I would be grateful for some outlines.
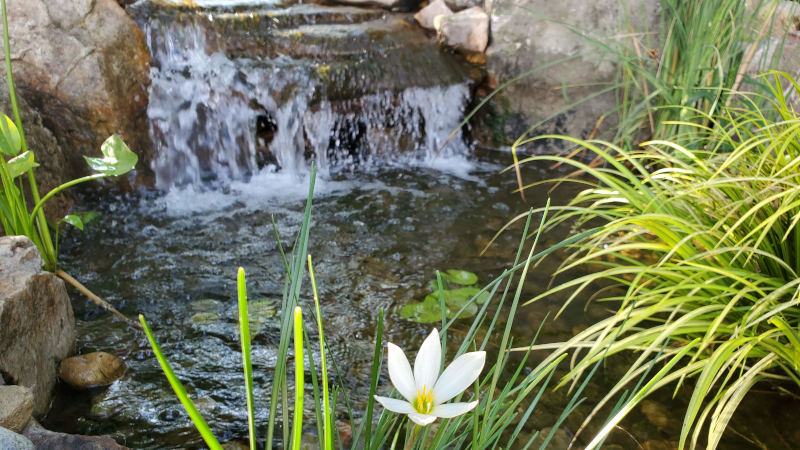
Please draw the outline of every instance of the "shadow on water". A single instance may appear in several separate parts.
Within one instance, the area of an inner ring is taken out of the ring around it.
[[[240,265],[247,270],[251,303],[256,301],[258,327],[253,349],[258,424],[265,424],[279,334],[276,306],[282,296],[284,269],[270,221],[274,215],[282,242],[289,245],[299,228],[306,182],[269,173],[255,183],[232,185],[227,193],[172,192],[165,196],[150,191],[114,198],[101,198],[87,192],[83,205],[101,214],[83,233],[69,230],[62,244],[62,262],[77,278],[129,316],[145,314],[179,376],[222,441],[246,438],[245,400],[236,327],[235,272]],[[446,160],[448,172],[421,165],[390,165],[319,181],[315,198],[310,250],[314,258],[329,344],[359,417],[366,404],[377,312],[382,307],[388,311],[384,338],[414,350],[433,326],[401,319],[399,309],[410,299],[423,300],[437,269],[464,269],[476,273],[483,285],[512,264],[523,223],[514,226],[479,256],[493,235],[514,216],[546,203],[546,189],[528,193],[529,205],[512,192],[516,186],[514,174],[498,172],[510,158],[505,153],[477,151],[475,157]],[[143,335],[94,307],[72,291],[79,337],[78,352],[107,351],[122,357],[130,368],[126,376],[108,388],[82,393],[61,389],[45,425],[59,430],[89,434],[109,434],[131,448],[201,448],[201,440],[169,386]],[[721,449],[792,449],[800,437],[791,425],[800,403],[764,384],[749,396],[736,415]],[[682,414],[691,391],[683,389],[674,401],[666,390],[647,401],[611,435],[606,448],[639,449],[672,449],[679,436]],[[565,298],[555,297],[520,309],[514,327],[514,345],[526,345],[549,311],[551,319],[544,326],[539,343],[562,341],[607,314],[606,305],[577,301],[559,319],[551,320]],[[589,400],[568,419],[551,448],[561,447],[625,368],[619,355],[602,368],[585,392]],[[569,398],[565,390],[549,390],[525,427],[527,433],[552,425]],[[565,254],[558,252],[531,271],[525,284],[523,299],[543,292]],[[525,168],[525,180],[559,177],[561,170],[532,165]],[[543,235],[542,249],[559,241],[571,232],[566,225]],[[565,186],[553,192],[553,204],[564,204],[577,193],[577,188]],[[460,320],[451,330],[448,343],[455,347],[471,321]],[[387,394],[392,390],[385,372],[378,393]],[[545,354],[541,353],[528,363],[532,368]],[[339,419],[346,418],[344,406],[339,403]],[[303,302],[311,299],[307,284]],[[305,425],[310,435],[315,425]]]

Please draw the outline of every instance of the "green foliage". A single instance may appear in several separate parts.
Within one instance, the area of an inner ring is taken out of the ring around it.
[[[496,448],[512,448],[550,381],[556,368],[566,355],[555,358],[526,375],[522,373],[528,354],[510,371],[506,370],[510,354],[505,350],[512,345],[511,330],[515,310],[520,303],[523,282],[532,263],[559,249],[584,239],[588,234],[582,233],[565,242],[535,254],[536,240],[527,258],[522,259],[522,246],[527,238],[532,214],[527,215],[527,222],[513,267],[481,289],[451,319],[442,321],[441,335],[446,336],[447,331],[469,305],[473,305],[486,293],[486,298],[452,359],[469,351],[485,350],[495,334],[495,327],[500,317],[509,314],[495,361],[489,362],[472,390],[459,395],[454,401],[478,400],[479,404],[472,412],[442,421],[435,426],[417,427],[410,424],[403,433],[404,416],[383,409],[375,422],[372,399],[380,380],[383,357],[383,310],[379,312],[368,411],[359,419],[354,415],[336,362],[325,341],[321,303],[311,260],[307,255],[315,170],[312,165],[312,180],[304,220],[291,254],[287,257],[278,238],[278,247],[283,255],[287,273],[281,311],[281,340],[272,389],[265,447],[273,448],[277,443],[274,437],[275,424],[280,424],[283,431],[283,447],[298,450],[303,417],[304,367],[304,349],[310,348],[310,336],[303,323],[299,302],[304,270],[308,267],[314,301],[312,310],[320,347],[319,359],[321,363],[319,372],[312,353],[308,353],[309,369],[320,448],[344,450],[334,425],[338,399],[343,399],[353,430],[352,449],[378,450],[389,447],[396,448],[398,439],[404,436],[405,450],[488,450]],[[210,427],[198,414],[181,383],[176,379],[154,336],[141,317],[148,339],[170,383],[210,448],[219,448],[219,444]],[[239,273],[240,327],[244,361],[250,354],[246,324],[248,304],[245,294],[244,277]],[[575,393],[569,405],[553,424],[552,431],[543,438],[539,450],[544,450],[561,424],[580,402],[585,383]],[[288,345],[290,340],[294,342],[295,374],[295,393],[290,397],[287,381],[290,375]],[[510,308],[503,308],[512,284],[518,285]],[[251,426],[250,447],[255,445],[252,429],[254,413],[248,398],[248,415]],[[252,375],[245,362],[245,386],[250,386]],[[538,436],[538,431],[522,447],[528,449]],[[492,316],[486,313],[491,304],[497,309]],[[278,401],[282,403],[282,416],[276,412]],[[293,424],[289,417],[291,409],[294,413]],[[536,236],[541,232],[545,214]],[[333,370],[329,377],[328,362]],[[293,398],[293,409],[288,403]]]
[[[86,158],[89,165],[100,173],[67,182],[53,189],[43,197],[40,197],[33,170],[40,165],[35,161],[34,153],[28,149],[23,130],[13,80],[5,0],[0,0],[0,10],[3,22],[3,40],[5,55],[5,63],[14,120],[0,112],[0,194],[0,224],[7,235],[24,235],[31,239],[37,247],[45,262],[45,269],[57,271],[58,226],[56,230],[54,246],[50,230],[42,208],[49,199],[64,189],[77,184],[100,178],[123,175],[133,169],[138,159],[136,155],[115,135],[106,140],[101,148],[104,158]],[[33,208],[29,211],[25,193],[22,174],[27,174],[28,189],[33,200]],[[57,223],[66,222],[74,225],[81,220],[75,216],[68,216]]]
[[[18,177],[32,169],[40,165],[34,161],[34,153],[27,151],[15,157],[8,161],[8,165],[9,175],[12,180]]]
[[[603,356],[636,349],[640,354],[624,376],[597,407],[596,411],[654,364],[684,352],[691,358],[685,365],[673,366],[649,390],[655,390],[673,383],[677,391],[689,376],[696,378],[680,437],[680,447],[697,448],[703,430],[707,430],[707,449],[714,450],[733,413],[750,387],[762,380],[800,384],[797,330],[800,326],[800,231],[797,227],[800,217],[800,119],[786,99],[800,87],[789,75],[772,72],[764,83],[771,95],[768,109],[760,109],[752,97],[743,97],[741,107],[720,107],[716,116],[694,108],[681,127],[693,127],[693,131],[676,135],[672,139],[646,142],[641,150],[631,151],[610,143],[563,138],[590,150],[607,165],[599,169],[561,156],[536,156],[525,161],[563,162],[595,178],[598,184],[583,191],[568,205],[560,207],[547,226],[575,220],[578,227],[600,224],[572,246],[575,251],[560,267],[556,275],[582,265],[590,265],[599,271],[570,280],[528,301],[534,302],[558,292],[571,292],[561,311],[581,293],[594,293],[593,297],[616,306],[616,314],[593,325],[561,345],[543,364],[562,356],[569,350],[585,349],[560,384],[574,383]],[[549,181],[592,184],[578,176]],[[787,87],[781,77],[790,80]]]
[[[15,156],[20,152],[22,143],[19,131],[13,121],[9,117],[4,114],[0,114],[0,152],[11,157]]]
[[[478,305],[484,304],[489,298],[487,293],[474,286],[478,281],[478,277],[473,273],[461,270],[449,270],[444,273],[438,273],[444,281],[441,292],[444,297],[445,317],[451,319],[458,315],[461,319],[474,317],[478,311]],[[435,323],[442,320],[442,308],[440,298],[439,281],[431,281],[429,285],[431,293],[426,296],[422,302],[410,300],[399,310],[402,318],[420,323]]]
[[[133,169],[138,159],[137,155],[130,150],[118,135],[112,135],[101,145],[101,151],[105,157],[101,158],[93,158],[85,156],[84,157],[91,168],[99,173],[114,176],[122,175]]]

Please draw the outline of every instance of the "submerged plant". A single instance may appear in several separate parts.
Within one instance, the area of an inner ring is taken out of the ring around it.
[[[460,356],[441,373],[442,357],[441,343],[437,329],[433,329],[422,345],[416,358],[413,371],[402,349],[392,343],[388,343],[388,371],[393,384],[406,401],[378,396],[374,396],[385,408],[395,413],[408,414],[410,420],[419,425],[427,425],[439,418],[451,418],[465,414],[473,409],[478,404],[477,400],[467,403],[460,402],[444,404],[471,386],[483,369],[486,357],[485,351],[467,353]]]
[[[642,150],[633,151],[605,142],[562,138],[587,148],[607,165],[599,168],[558,156],[541,156],[522,161],[549,161],[567,164],[597,180],[597,185],[579,176],[541,182],[569,182],[591,185],[566,206],[560,207],[547,226],[575,220],[578,227],[593,227],[571,246],[575,251],[559,268],[556,275],[585,264],[599,270],[565,282],[528,301],[535,302],[558,292],[571,292],[561,311],[583,292],[594,292],[593,298],[614,305],[616,313],[581,332],[567,342],[536,347],[555,350],[543,365],[574,350],[573,365],[559,385],[575,384],[602,356],[637,350],[638,356],[627,372],[597,407],[596,411],[656,363],[685,350],[692,359],[671,369],[650,391],[672,385],[676,391],[685,385],[687,378],[695,378],[680,437],[680,448],[697,448],[705,429],[708,450],[716,448],[735,410],[752,386],[764,381],[800,385],[800,277],[800,140],[800,118],[789,102],[800,89],[789,75],[773,72],[763,85],[771,92],[770,110],[760,110],[752,100],[742,108],[724,108],[714,117],[697,110],[683,126],[695,128],[694,132],[643,144]],[[713,128],[701,125],[713,121]],[[788,88],[781,77],[789,80]]]

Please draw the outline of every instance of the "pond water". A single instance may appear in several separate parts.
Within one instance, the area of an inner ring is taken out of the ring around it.
[[[283,243],[291,242],[301,222],[307,179],[276,174],[262,174],[250,183],[232,184],[227,192],[172,191],[166,195],[150,191],[110,198],[87,193],[82,205],[101,214],[83,233],[69,231],[61,246],[63,267],[130,317],[142,312],[148,319],[169,359],[220,439],[234,440],[246,437],[245,401],[237,336],[235,276],[239,265],[247,269],[250,301],[264,300],[263,326],[254,340],[254,365],[258,419],[263,440],[279,326],[269,307],[281,301],[284,269],[271,224],[273,216]],[[387,164],[317,181],[309,251],[314,257],[329,345],[359,416],[365,407],[377,313],[382,306],[387,312],[384,338],[410,349],[417,348],[432,326],[403,319],[399,311],[409,299],[423,300],[436,270],[463,269],[476,273],[483,285],[512,265],[522,227],[512,227],[482,256],[478,256],[490,239],[511,217],[546,202],[547,190],[529,192],[527,205],[513,192],[517,180],[512,173],[498,173],[511,157],[503,152],[476,150],[472,156],[445,159],[434,168],[424,164]],[[90,434],[110,434],[130,448],[202,448],[200,439],[167,382],[142,333],[116,320],[73,292],[79,339],[78,352],[108,351],[127,361],[128,375],[110,387],[85,394],[62,389],[46,425],[66,431]],[[798,442],[793,427],[780,428],[797,410],[797,401],[777,395],[767,385],[749,398],[733,423],[737,434],[728,433],[722,449],[796,448],[780,442]],[[678,437],[688,389],[672,401],[665,391],[614,432],[609,442],[626,449],[667,449]],[[594,303],[585,310],[581,305],[544,324],[540,343],[569,339],[577,329],[608,314]],[[513,331],[517,343],[529,342],[548,312],[556,312],[564,298],[558,297],[521,308]],[[596,375],[585,394],[590,399],[563,425],[564,436],[571,436],[623,367],[613,363]],[[527,432],[551,426],[569,398],[564,391],[548,392],[525,428]],[[564,254],[559,252],[528,274],[523,299],[542,292]],[[532,164],[523,173],[528,182],[564,175],[560,170]],[[571,232],[566,226],[543,235],[542,248],[553,244]],[[578,192],[566,186],[553,192],[553,204],[563,204]],[[450,331],[454,343],[472,322],[464,318]],[[192,320],[197,313],[215,313],[219,320]],[[385,373],[379,391],[387,394],[391,388]],[[340,404],[339,417],[344,420],[347,413]],[[302,301],[310,302],[308,284]],[[769,442],[768,448],[748,442]],[[547,355],[541,353],[529,365]],[[305,426],[313,434],[314,424]]]
[[[423,301],[436,270],[462,269],[475,273],[483,286],[512,265],[523,223],[512,226],[480,256],[492,237],[512,218],[546,202],[549,193],[544,186],[528,192],[528,204],[515,194],[516,176],[501,171],[511,160],[509,153],[475,148],[467,133],[458,132],[440,156],[436,156],[469,107],[483,70],[440,48],[434,36],[425,35],[406,13],[283,0],[140,1],[127,9],[144,31],[153,56],[148,116],[156,155],[152,165],[156,188],[125,194],[83,192],[82,209],[99,212],[83,233],[68,229],[60,246],[62,267],[129,317],[145,314],[172,365],[216,433],[225,442],[246,437],[245,402],[237,329],[235,279],[238,266],[247,270],[249,295],[260,322],[253,346],[257,415],[262,440],[278,342],[277,308],[283,291],[284,267],[272,226],[273,217],[282,242],[291,243],[300,226],[307,190],[309,161],[319,165],[309,252],[314,256],[327,338],[358,418],[365,410],[378,309],[386,309],[385,339],[414,350],[433,327],[402,318],[401,309],[410,301]],[[61,387],[45,426],[80,434],[108,434],[132,449],[202,448],[202,441],[169,386],[143,334],[71,292],[78,326],[78,352],[107,351],[125,360],[129,373],[109,387],[81,394]],[[722,449],[800,449],[800,436],[793,426],[799,402],[766,384],[748,396],[723,440]],[[648,400],[612,433],[607,448],[655,450],[675,448],[689,391],[683,388],[674,401],[666,391]],[[551,319],[566,298],[560,295],[521,308],[513,325],[515,343],[528,344],[548,314],[539,342],[560,342],[609,313],[604,306],[579,299],[556,320]],[[624,369],[625,354],[601,369],[584,392],[588,398],[562,426],[551,448],[561,449]],[[549,390],[524,428],[524,434],[551,427],[569,399],[566,392]],[[565,254],[558,251],[530,272],[523,289],[524,300],[543,292]],[[531,164],[522,170],[526,183],[563,176],[565,169]],[[555,244],[572,232],[568,223],[543,235],[542,249]],[[581,188],[565,184],[552,193],[553,204],[566,204]],[[451,328],[448,342],[455,345],[472,322],[462,318]],[[316,443],[314,424],[305,424],[309,443]],[[387,395],[391,388],[385,373],[379,391]],[[347,420],[342,405],[338,405],[339,420]],[[534,354],[531,367],[547,355]],[[306,284],[303,301],[312,299]],[[576,271],[554,281],[582,274]]]

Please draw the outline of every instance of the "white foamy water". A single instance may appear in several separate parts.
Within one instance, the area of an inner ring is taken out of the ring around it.
[[[154,60],[148,113],[157,156],[153,163],[157,187],[167,191],[203,193],[203,206],[193,205],[190,208],[224,207],[225,202],[240,201],[244,191],[273,197],[299,188],[294,181],[303,179],[312,160],[319,166],[319,174],[325,179],[333,171],[392,161],[411,165],[425,165],[467,178],[471,164],[462,156],[469,152],[459,131],[443,154],[433,158],[463,117],[470,93],[466,82],[449,86],[414,87],[399,91],[364,95],[352,100],[328,101],[313,63],[282,56],[266,60],[232,59],[224,54],[224,43],[203,22],[213,20],[202,14],[150,19],[143,25]],[[266,157],[279,165],[278,174],[256,162]],[[266,135],[259,133],[259,119],[274,126]],[[238,200],[230,200],[230,194],[208,192],[219,188],[227,192],[240,192]],[[187,207],[184,200],[166,202],[176,209]]]

